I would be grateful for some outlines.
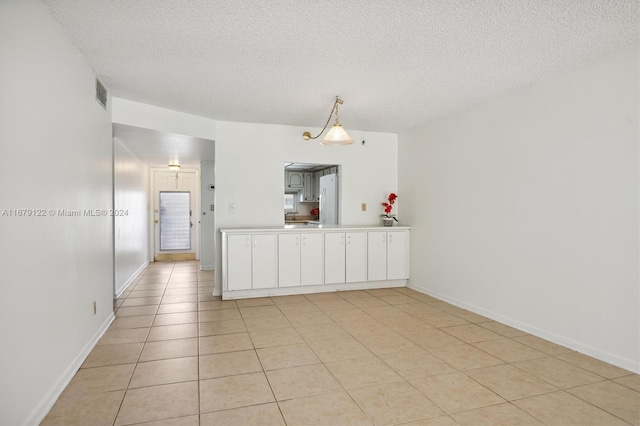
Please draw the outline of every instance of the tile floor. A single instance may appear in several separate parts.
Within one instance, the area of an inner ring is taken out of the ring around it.
[[[42,425],[341,425],[483,425],[640,425],[640,376],[575,352],[406,288],[330,293],[228,301],[212,296],[213,272],[199,272],[197,262],[169,262],[151,264],[115,304],[117,317],[47,416]]]

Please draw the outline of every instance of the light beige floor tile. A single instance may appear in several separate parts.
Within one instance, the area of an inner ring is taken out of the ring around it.
[[[151,327],[151,326],[155,317],[154,315],[146,315],[144,316],[136,316],[124,317],[116,318],[112,323],[109,328],[109,330],[116,329],[147,328]]]
[[[124,302],[124,298],[119,298],[121,299],[115,299],[113,302],[113,304],[114,308],[119,308],[122,304]],[[123,295],[122,297],[127,297]]]
[[[347,323],[363,322],[372,321],[373,317],[363,311],[364,310],[353,308],[353,305],[351,308],[345,309],[334,310],[326,312],[334,321],[344,324]]]
[[[461,371],[478,368],[486,367],[503,363],[502,361],[470,345],[456,345],[458,346],[453,346],[431,349],[431,353],[455,368]]]
[[[236,352],[229,352],[200,356],[200,379],[205,379],[253,373],[262,371],[262,367],[254,349]]]
[[[568,388],[605,380],[601,377],[564,361],[551,357],[513,363],[513,365],[529,373],[546,381],[559,388]]]
[[[375,425],[387,425],[407,422],[443,415],[443,411],[408,383],[403,381],[359,388],[350,390],[349,393],[356,403]]]
[[[257,349],[256,351],[265,371],[269,370],[292,367],[320,363],[319,359],[307,344],[298,344],[294,345],[290,345]]]
[[[463,319],[448,313],[444,312],[434,312],[436,313],[431,313],[415,314],[414,316],[426,322],[434,327],[448,327],[462,325],[466,325],[470,323]]]
[[[282,315],[281,310],[275,305],[271,305],[269,306],[263,306],[243,307],[239,308],[242,318],[252,318],[267,317],[277,315]]]
[[[577,352],[570,353],[558,355],[556,357],[579,367],[608,379],[612,379],[628,375],[630,371],[621,368]]]
[[[278,402],[287,426],[329,425],[333,426],[350,425],[356,426],[372,424],[361,410],[346,392],[335,392],[337,393],[325,394]]]
[[[159,289],[139,290],[134,290],[130,292],[127,296],[127,298],[137,298],[156,297],[160,297],[164,295],[165,289],[163,288],[157,288]]]
[[[221,321],[207,322],[199,323],[199,333],[200,337],[216,335],[231,334],[242,333],[247,331],[245,324],[242,320],[231,320],[229,321]]]
[[[210,289],[206,288],[199,288],[199,290],[205,289],[208,291],[206,292],[199,292],[198,295],[198,303],[204,302],[217,301],[215,302],[221,301],[216,297],[219,297],[212,294],[213,290],[213,288]]]
[[[256,373],[218,378],[204,380],[200,381],[200,414],[209,412],[242,407],[272,402],[276,401],[264,373]]]
[[[200,355],[204,355],[218,353],[232,352],[245,350],[249,350],[254,348],[248,333],[236,333],[234,334],[229,334],[209,336],[200,338],[199,349]]]
[[[527,335],[523,336],[518,336],[513,338],[513,340],[517,341],[549,355],[556,355],[573,352],[572,350],[532,335]]]
[[[506,401],[490,390],[468,377],[462,373],[451,373],[415,379],[410,381],[416,388],[447,413],[453,413],[505,402]]]
[[[394,305],[399,309],[412,315],[415,316],[423,314],[434,314],[438,313],[443,315],[445,312],[429,304],[423,303],[410,303],[408,304]]]
[[[359,308],[370,307],[375,307],[390,306],[389,304],[376,297],[369,295],[364,296],[366,297],[360,297],[356,298],[348,299],[351,304]]]
[[[351,389],[366,386],[403,381],[402,377],[400,376],[382,361],[376,357],[351,359],[325,363],[325,365],[337,379],[345,389]]]
[[[198,306],[199,311],[213,310],[222,309],[237,309],[237,305],[235,301],[232,300],[228,301],[212,300],[210,301],[199,301]]]
[[[507,400],[513,400],[543,394],[549,392],[557,391],[558,389],[550,384],[530,374],[510,365],[498,365],[496,366],[488,367],[467,371],[467,375]]]
[[[190,302],[188,303],[175,303],[161,304],[158,308],[158,314],[178,313],[183,312],[192,312],[197,311],[198,304],[194,302]]]
[[[452,314],[469,322],[479,324],[486,322],[491,322],[492,320],[488,318],[478,314],[462,309],[458,310],[460,311],[451,312]]]
[[[151,305],[159,305],[162,298],[160,297],[143,297],[133,298],[129,297],[120,305],[123,307],[131,307]]]
[[[441,328],[441,330],[467,343],[474,343],[492,340],[500,339],[504,338],[502,336],[489,330],[474,324],[463,325]]]
[[[176,358],[138,363],[128,388],[135,388],[181,382],[198,380],[198,357],[186,357],[184,358]]]
[[[447,415],[438,416],[426,419],[419,420],[402,424],[402,426],[458,426],[459,424]]]
[[[371,318],[373,319],[362,321],[351,321],[342,323],[343,328],[353,336],[358,337],[365,335],[376,334],[393,333],[393,330],[385,326],[382,321]]]
[[[96,393],[90,393],[78,395],[61,395],[40,425],[45,426],[91,425],[100,426],[112,426],[125,393],[125,391],[112,391],[114,392]]]
[[[185,339],[179,339],[156,341],[145,343],[142,353],[139,362],[176,358],[189,357],[198,355],[198,343],[197,338],[189,338]]]
[[[115,316],[119,318],[122,317],[138,316],[155,315],[157,310],[160,308],[156,305],[151,305],[147,306],[125,307],[120,307],[116,312]]]
[[[596,407],[563,391],[560,391],[514,401],[513,404],[545,424],[552,426],[601,426],[605,425],[610,426],[629,426],[627,423]]]
[[[348,338],[352,338],[341,326],[336,323],[328,323],[330,324],[325,324],[300,327],[296,328],[300,335],[308,342],[318,340]]]
[[[167,289],[191,288],[197,288],[198,284],[196,280],[194,279],[195,280],[187,281],[170,281],[167,285]]]
[[[329,311],[342,310],[351,309],[355,306],[345,300],[341,299],[339,300],[330,300],[324,301],[322,300],[313,302],[317,307],[326,312]]]
[[[542,426],[543,424],[515,406],[508,403],[504,403],[480,408],[463,412],[450,414],[458,424],[466,426],[481,426],[505,425],[514,426],[518,425],[525,426]]]
[[[238,307],[252,307],[257,306],[274,305],[274,302],[268,297],[264,297],[260,298],[242,299],[236,300],[236,302]]]
[[[170,304],[193,303],[198,302],[197,294],[187,295],[167,295],[165,294],[162,299],[162,305]]]
[[[378,297],[383,296],[394,296],[401,295],[401,293],[400,293],[394,289],[390,288],[381,288],[383,289],[379,289],[363,290],[370,295]]]
[[[381,300],[389,304],[393,305],[397,305],[414,303],[417,301],[416,300],[404,295],[400,294],[395,294],[397,295],[386,295],[378,296]]]
[[[166,280],[164,283],[161,281],[159,282],[142,282],[136,285],[132,292],[135,291],[144,291],[157,290],[161,290],[162,292],[160,295],[164,294],[164,290],[166,289]],[[123,296],[127,295],[124,292],[122,296]]]
[[[402,317],[385,318],[383,321],[384,324],[391,329],[403,335],[410,334],[418,334],[430,329],[433,329],[432,326],[421,320],[417,318],[410,316],[406,316]]]
[[[200,426],[248,426],[252,425],[269,426],[285,426],[284,420],[276,403],[263,404],[214,412],[201,415]]]
[[[141,426],[199,426],[199,415],[193,415],[191,416],[186,416],[166,419],[155,421],[142,423]]]
[[[102,345],[95,346],[81,367],[86,368],[113,365],[136,363],[143,347],[143,343],[131,343],[127,344]]]
[[[183,382],[172,384],[162,385],[128,390],[125,397],[115,422],[116,426],[185,416],[189,415],[198,414],[198,382]]]
[[[342,390],[341,386],[325,366],[321,364],[312,365],[274,370],[266,372],[270,385],[278,401],[309,396],[313,395],[333,392]]]
[[[385,355],[379,357],[388,365],[406,379],[411,379],[446,373],[457,371],[452,367],[433,355],[423,350],[398,353]]]
[[[191,295],[198,294],[198,288],[192,287],[186,287],[184,288],[167,288],[164,293],[164,296],[187,295]]]
[[[99,393],[120,390],[126,390],[134,370],[136,364],[125,364],[121,365],[79,369],[64,391],[65,396],[80,395],[91,393]]]
[[[421,348],[396,332],[383,334],[365,335],[359,337],[358,340],[363,344],[371,351],[377,355],[389,354],[393,353],[413,351],[420,350]]]
[[[305,301],[303,302],[292,304],[288,304],[278,305],[279,310],[286,315],[293,314],[303,314],[313,312],[318,313],[322,312],[317,306],[305,299]]]
[[[417,333],[404,333],[403,335],[411,341],[424,349],[428,350],[451,346],[461,345],[465,345],[465,343],[454,337],[435,328],[431,328]]]
[[[508,338],[501,338],[503,339],[484,341],[472,345],[492,355],[497,358],[509,363],[539,358],[547,357],[547,355],[528,346]]]
[[[338,296],[346,300],[350,300],[364,298],[369,298],[373,297],[370,294],[363,290],[349,290],[347,291],[339,291],[335,293]]]
[[[292,327],[291,323],[282,313],[277,315],[258,317],[244,318],[244,323],[248,331],[261,331]]]
[[[626,376],[615,379],[614,382],[616,382],[636,391],[640,392],[640,375],[635,374],[631,374],[631,375]]]
[[[635,391],[611,381],[597,383],[582,386],[566,390],[567,392],[575,396],[592,404],[601,409],[634,425],[640,425],[640,392]]]
[[[308,300],[312,302],[321,301],[333,301],[344,300],[344,299],[340,297],[334,292],[325,292],[321,293],[317,293],[307,294],[305,296]]]
[[[275,304],[279,306],[287,304],[292,304],[309,303],[307,298],[303,295],[289,295],[285,296],[272,296],[271,299]]]
[[[198,337],[198,325],[194,323],[195,324],[183,324],[152,327],[147,340],[150,341],[154,341],[176,339],[181,339]]]
[[[296,327],[300,327],[316,325],[331,324],[335,322],[334,320],[325,313],[321,311],[316,312],[296,313],[291,314],[291,313],[286,314],[286,318],[292,325]]]
[[[181,324],[196,323],[198,319],[197,312],[187,312],[183,313],[179,313],[167,314],[156,315],[153,326],[173,325]]]
[[[260,348],[295,344],[304,343],[304,341],[298,332],[293,328],[282,328],[278,329],[259,331],[254,331],[249,333],[252,341],[255,348]]]
[[[484,322],[478,323],[478,325],[489,330],[506,337],[510,338],[529,335],[525,332],[517,329],[495,321],[490,321],[488,322]]]
[[[373,353],[351,336],[350,336],[345,338],[321,340],[316,340],[308,342],[309,345],[321,360],[325,362],[366,357],[373,356]]]
[[[110,328],[102,337],[96,345],[122,344],[129,343],[140,343],[145,341],[149,332],[149,328],[118,329],[112,329]]]
[[[221,321],[234,320],[241,320],[242,318],[238,309],[219,309],[215,310],[210,310],[199,312],[198,317],[199,322]]]
[[[384,319],[398,317],[407,317],[410,315],[406,312],[401,310],[394,306],[389,305],[387,306],[367,306],[362,308],[362,310],[374,318],[379,319]]]

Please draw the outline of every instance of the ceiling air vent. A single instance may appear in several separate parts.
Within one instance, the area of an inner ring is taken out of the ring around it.
[[[103,107],[103,108],[107,109],[107,91],[106,89],[100,81],[96,78],[96,99]]]

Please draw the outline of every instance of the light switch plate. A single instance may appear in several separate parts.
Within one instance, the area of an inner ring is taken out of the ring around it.
[[[366,203],[361,203],[361,209],[363,212],[366,211]]]

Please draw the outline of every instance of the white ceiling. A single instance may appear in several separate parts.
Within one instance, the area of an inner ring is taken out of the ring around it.
[[[200,168],[200,160],[215,161],[214,141],[205,139],[141,128],[115,123],[113,127],[114,137],[121,141],[127,148],[147,165],[151,167],[161,167],[165,168],[170,164],[179,164],[184,167]]]
[[[639,43],[638,0],[234,0],[44,0],[51,12],[79,48],[112,95],[214,119],[322,127],[337,94],[344,98],[340,119],[346,129],[398,132],[498,95],[550,74]]]

